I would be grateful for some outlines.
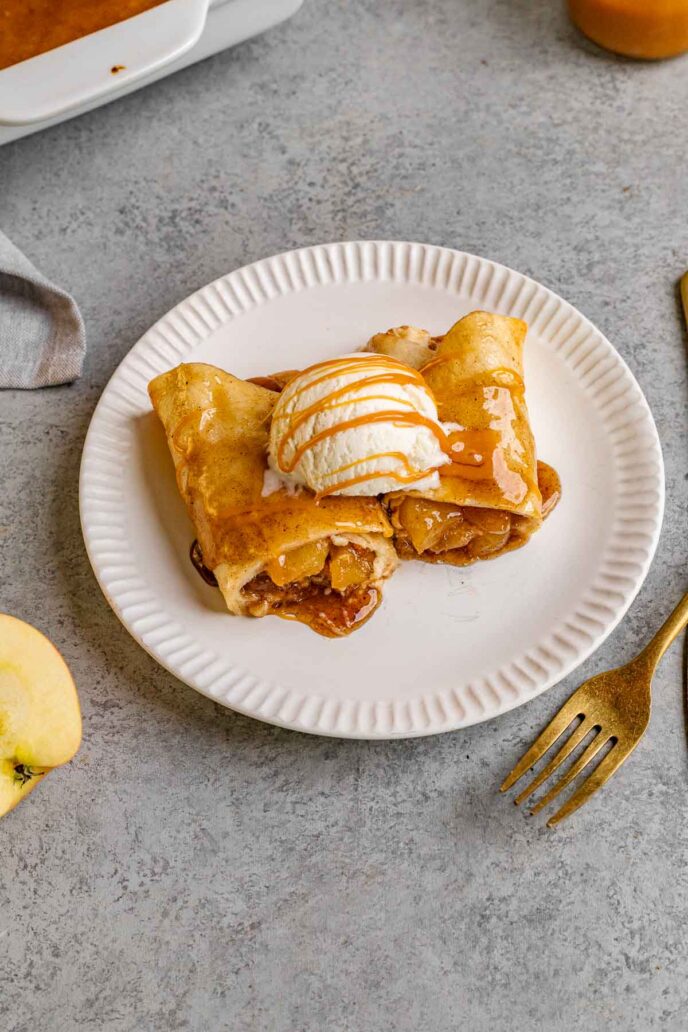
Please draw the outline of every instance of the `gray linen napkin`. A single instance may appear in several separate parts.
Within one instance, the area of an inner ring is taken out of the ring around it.
[[[80,375],[85,349],[85,329],[78,307],[69,294],[46,279],[12,243],[4,234],[0,231],[0,388],[35,388],[71,382]]]

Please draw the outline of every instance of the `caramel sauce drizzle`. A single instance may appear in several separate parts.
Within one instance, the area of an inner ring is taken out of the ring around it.
[[[287,441],[291,439],[300,426],[312,416],[317,415],[327,410],[345,406],[349,404],[348,400],[338,400],[359,389],[361,385],[361,381],[355,381],[335,390],[305,409],[297,416],[293,416],[290,422],[287,435]],[[419,386],[415,379],[410,377],[402,377],[396,374],[386,373],[366,378],[365,386],[383,383],[390,384]],[[412,402],[402,399],[381,395],[367,395],[363,400],[389,400],[397,404],[406,405],[409,409],[414,409]],[[309,384],[295,392],[293,397],[297,398],[313,385]],[[321,377],[316,383],[321,383],[327,378]],[[422,385],[426,392],[430,393],[426,385]]]
[[[461,432],[461,440],[472,452],[474,456],[489,453],[490,463],[477,462],[473,465],[463,465],[453,457],[452,465],[441,469],[441,477],[458,477],[469,480],[497,479],[503,491],[515,497],[523,494],[524,487],[537,490],[537,484],[521,474],[507,468],[499,448],[500,439],[499,430],[493,428],[482,430],[465,430]],[[492,369],[486,376],[470,377],[452,386],[453,396],[461,396],[481,389],[486,399],[491,391],[489,401],[494,405],[500,394],[505,393],[512,397],[524,398],[525,385],[521,376],[511,368],[503,366]],[[430,370],[449,364],[461,356],[451,351],[430,360],[422,367],[421,373],[424,377]]]
[[[473,481],[494,479],[494,457],[499,445],[499,433],[495,430],[487,429],[485,430],[460,430],[449,435],[449,440],[453,442],[452,464],[440,467],[441,477],[458,477]],[[457,459],[456,451],[461,450]]]
[[[443,474],[471,479],[491,479],[493,475],[493,456],[500,438],[496,431],[459,430],[448,433],[435,421],[412,409],[411,403],[400,399],[391,399],[397,404],[407,405],[413,410],[390,409],[366,414],[339,422],[323,430],[296,448],[290,460],[286,460],[285,453],[299,428],[310,418],[331,409],[348,405],[346,395],[361,389],[361,381],[357,380],[331,392],[291,418],[278,446],[277,465],[286,473],[292,473],[306,452],[321,442],[346,430],[385,421],[400,427],[422,425],[434,435],[441,449],[451,460],[452,466],[442,468]],[[317,494],[320,499],[346,487],[385,477],[404,485],[423,479],[433,470],[414,470],[400,453],[380,453],[369,460],[385,457],[400,459],[408,472],[374,470],[336,483]],[[293,393],[292,398],[296,399],[312,388],[334,378],[370,368],[371,358],[331,359],[310,367],[303,374],[318,372],[323,374],[309,381]],[[365,385],[389,384],[417,386],[435,400],[421,373],[392,358],[376,359],[376,364],[386,366],[386,370],[366,379]],[[370,395],[360,400],[386,400],[386,395]],[[352,463],[333,471],[335,476],[358,464]]]
[[[297,398],[306,391],[342,373],[347,374],[362,371],[370,367],[371,361],[378,365],[387,366],[390,372],[382,375],[387,376],[393,374],[394,378],[386,382],[410,383],[422,389],[434,400],[432,393],[419,372],[396,359],[386,356],[366,355],[360,358],[337,358],[317,363],[304,370],[303,375],[319,371],[330,370],[322,376],[310,381],[302,387],[295,391],[293,396]],[[360,381],[355,381],[351,386],[360,386]]]
[[[300,460],[307,451],[319,443],[346,430],[373,424],[389,422],[398,427],[413,426],[423,426],[430,430],[435,436],[444,452],[450,454],[451,447],[448,436],[434,420],[414,411],[407,412],[391,409],[369,413],[340,422],[319,432],[294,450],[294,454],[289,462],[283,462],[284,447],[293,439],[293,431],[291,427],[284,436],[278,450],[278,464],[285,473],[292,473]],[[377,478],[380,474],[375,472],[372,477]],[[296,425],[301,425],[299,419]]]
[[[399,452],[384,452],[369,456],[366,461],[371,461],[382,458],[395,458],[407,468],[407,476],[394,470],[371,473],[361,474],[342,481],[335,482],[332,486],[321,491],[316,494],[316,501],[331,495],[345,487],[352,486],[359,483],[363,483],[378,477],[390,478],[401,484],[409,484],[417,482],[427,477],[432,471],[425,470],[419,471],[413,468],[404,454]],[[361,460],[357,460],[335,470],[332,475],[335,476],[358,465]]]
[[[408,458],[404,453],[395,451],[377,453],[367,457],[367,461],[371,461],[383,458],[390,458],[394,459],[405,468],[407,476],[405,477],[395,471],[382,472],[375,475],[379,476],[401,477],[403,482],[411,482],[429,475],[433,470],[418,470],[409,462]],[[340,467],[331,474],[333,476],[343,473],[359,465],[361,460],[357,459],[352,462]],[[325,494],[330,494],[334,493],[332,488],[325,489]],[[363,480],[359,481],[357,477],[353,482],[364,482]]]
[[[525,392],[525,385],[522,378],[512,369],[508,367],[497,367],[490,371],[486,378],[470,378],[465,381],[465,389],[470,389],[475,386],[500,386]],[[456,352],[449,352],[436,358],[432,359],[421,368],[420,372],[423,377],[432,369],[448,364],[460,357]],[[460,382],[457,386],[460,391],[463,386]]]

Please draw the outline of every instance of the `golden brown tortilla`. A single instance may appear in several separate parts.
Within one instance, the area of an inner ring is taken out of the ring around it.
[[[526,406],[522,356],[527,327],[521,320],[476,310],[457,322],[443,338],[431,338],[427,332],[414,327],[402,327],[372,337],[367,349],[389,354],[418,368],[435,396],[441,422],[457,425],[455,462],[440,468],[440,487],[425,492],[394,492],[385,499],[395,531],[395,545],[400,556],[463,566],[482,558],[493,558],[525,543],[559,499],[560,486],[555,472],[537,459]],[[547,499],[543,513],[543,490]]]
[[[213,571],[231,613],[260,616],[270,613],[305,622],[322,634],[345,634],[361,624],[379,604],[381,584],[398,563],[391,543],[392,529],[381,503],[374,498],[338,496],[316,503],[314,495],[305,491],[292,495],[281,489],[267,496],[263,495],[269,419],[278,395],[274,391],[239,379],[215,367],[198,363],[181,365],[153,380],[149,386],[150,397],[166,432],[180,490],[194,525],[204,565]]]

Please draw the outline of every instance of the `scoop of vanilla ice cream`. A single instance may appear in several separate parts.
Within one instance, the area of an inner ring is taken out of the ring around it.
[[[269,444],[269,466],[265,494],[279,486],[304,486],[319,494],[372,495],[394,491],[436,488],[439,484],[438,467],[450,461],[440,446],[442,431],[434,398],[418,373],[389,356],[359,352],[309,368],[291,380],[283,390],[273,412]],[[423,416],[427,425],[412,420]]]

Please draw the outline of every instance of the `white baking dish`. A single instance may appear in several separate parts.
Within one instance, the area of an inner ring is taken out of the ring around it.
[[[162,4],[132,18],[0,71],[0,145],[88,110],[265,30],[292,15],[304,0],[168,0]]]

